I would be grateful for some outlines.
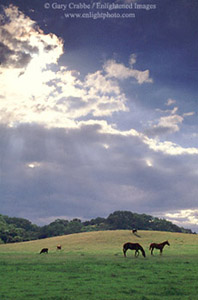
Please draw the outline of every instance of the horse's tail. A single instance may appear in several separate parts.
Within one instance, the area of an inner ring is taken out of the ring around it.
[[[145,251],[144,250],[142,246],[139,246],[139,247],[141,251],[143,256],[146,257]]]

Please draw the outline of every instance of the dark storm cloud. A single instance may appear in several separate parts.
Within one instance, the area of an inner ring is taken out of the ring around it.
[[[8,57],[12,55],[13,55],[13,51],[10,50],[7,46],[0,42],[0,59],[1,65],[6,65],[8,58],[7,60],[7,55]]]
[[[28,54],[23,52],[18,51],[14,51],[10,50],[7,46],[0,43],[0,61],[2,66],[5,67],[22,68],[26,66],[30,62],[31,58],[32,57]]]
[[[48,45],[44,42],[45,46],[44,49],[46,52],[51,51],[52,51],[58,46],[54,45]]]
[[[31,54],[38,53],[38,49],[37,47],[33,47],[27,42],[29,41],[22,41],[18,40],[4,28],[1,28],[0,31],[1,36],[0,41],[0,61],[3,67],[7,67],[22,68],[27,66],[31,59]]]
[[[143,211],[147,213],[166,211],[185,208],[193,205],[198,189],[195,184],[196,180],[195,157],[173,157],[151,151],[142,142],[138,137],[128,137],[119,135],[103,134],[98,132],[99,126],[85,126],[78,129],[67,130],[63,129],[46,129],[39,126],[24,125],[17,128],[11,128],[1,127],[1,151],[1,197],[2,201],[1,208],[1,213],[27,217],[36,222],[40,219],[46,219],[51,216],[78,216],[86,219],[96,216],[105,216],[117,209],[126,209],[139,212]],[[148,156],[152,163],[152,167],[147,165],[146,160]],[[108,148],[103,146],[108,144]]]

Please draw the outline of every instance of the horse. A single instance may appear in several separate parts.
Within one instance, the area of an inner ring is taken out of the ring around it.
[[[43,248],[40,252],[40,254],[43,253],[48,253],[48,248]]]
[[[160,250],[160,254],[161,256],[164,246],[166,245],[170,246],[169,242],[167,241],[164,242],[159,244],[153,243],[150,244],[149,250],[151,250],[151,255],[153,255],[153,251],[155,249],[153,248],[158,249]]]
[[[139,250],[141,251],[143,256],[146,257],[145,251],[144,250],[140,244],[138,243],[132,243],[128,242],[123,245],[123,249],[124,257],[126,257],[126,252],[128,249],[133,250],[135,250],[135,256],[136,258],[139,254]]]
[[[61,250],[62,248],[62,246],[61,245],[57,245],[57,250]]]
[[[140,238],[141,236],[137,234],[137,229],[133,228],[135,229],[132,229],[132,232],[135,236]]]

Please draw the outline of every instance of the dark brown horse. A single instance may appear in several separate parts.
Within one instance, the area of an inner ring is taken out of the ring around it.
[[[159,244],[153,243],[150,244],[149,250],[151,250],[151,255],[153,255],[153,251],[155,249],[153,248],[158,249],[160,250],[160,254],[162,254],[163,249],[165,245],[171,246],[170,245],[168,241],[166,241],[164,242]]]
[[[43,248],[40,252],[40,254],[43,253],[48,253],[48,248]]]
[[[61,245],[57,245],[57,250],[61,250],[62,248],[62,246]]]
[[[128,249],[133,250],[135,250],[135,256],[137,257],[139,254],[139,250],[141,251],[143,256],[146,257],[145,251],[144,250],[140,244],[138,243],[132,243],[128,242],[124,244],[123,247],[123,251],[125,258],[126,256],[126,252]]]

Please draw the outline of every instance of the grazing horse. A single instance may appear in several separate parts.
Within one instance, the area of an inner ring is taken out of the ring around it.
[[[126,257],[126,252],[128,249],[133,250],[135,250],[135,256],[137,257],[139,254],[139,250],[141,251],[143,256],[146,257],[145,251],[144,250],[140,244],[138,243],[132,243],[128,242],[123,245],[123,249],[124,257]]]
[[[135,236],[140,238],[140,235],[137,234],[137,229],[133,228],[135,229],[132,229],[132,232]]]
[[[57,245],[57,250],[61,250],[62,249],[61,245]]]
[[[153,255],[153,251],[155,249],[153,248],[158,249],[160,250],[160,254],[161,256],[164,246],[166,245],[170,246],[169,242],[167,241],[164,242],[159,244],[154,243],[150,244],[149,250],[151,250],[151,255]]]
[[[48,253],[48,248],[43,248],[40,252],[40,254],[43,253]]]

